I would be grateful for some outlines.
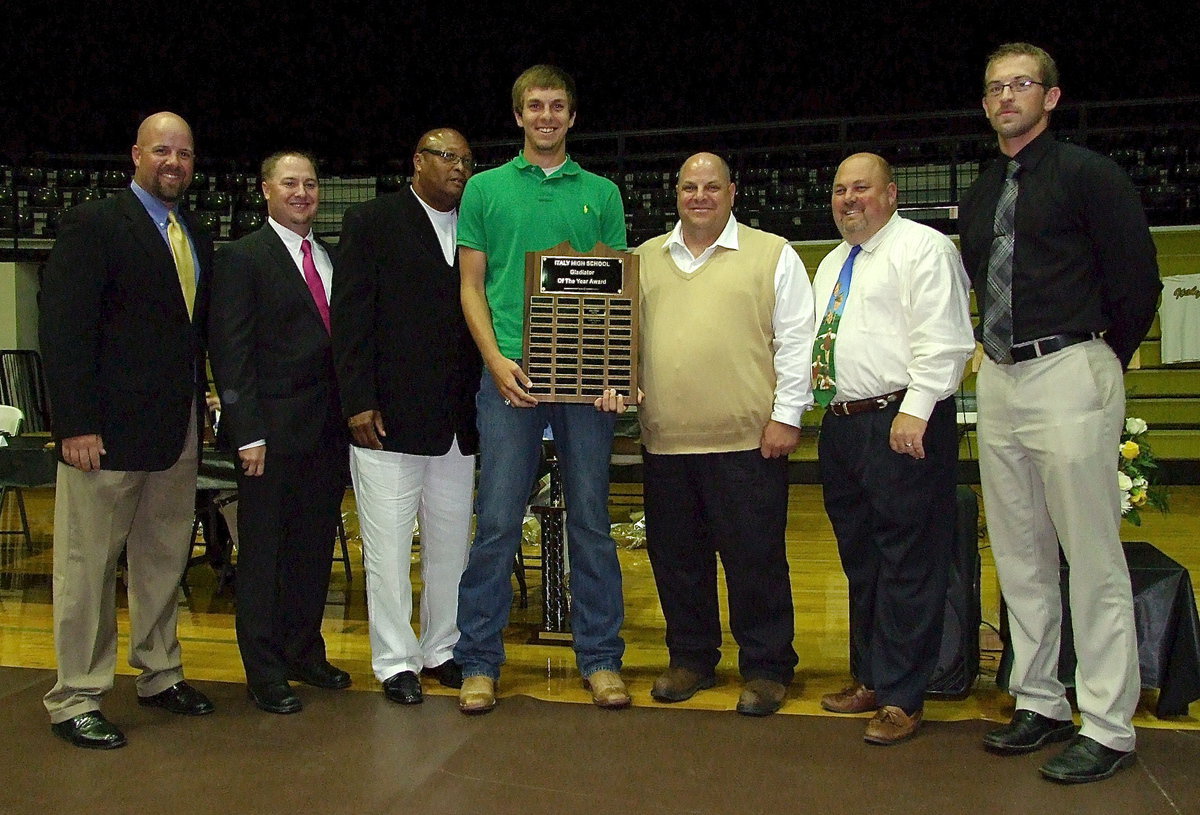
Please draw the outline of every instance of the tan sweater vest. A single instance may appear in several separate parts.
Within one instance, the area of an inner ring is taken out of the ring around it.
[[[639,411],[643,444],[654,454],[685,454],[742,451],[757,448],[773,409],[775,382],[773,339],[774,273],[786,240],[738,223],[738,251],[718,247],[710,259],[691,275],[685,275],[674,263],[665,245],[669,235],[653,239],[639,247],[641,308],[640,327],[640,383],[646,398]]]

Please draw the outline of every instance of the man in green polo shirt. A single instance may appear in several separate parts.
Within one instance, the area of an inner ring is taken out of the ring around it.
[[[575,120],[575,85],[570,76],[554,66],[537,65],[524,72],[513,85],[513,112],[524,133],[524,150],[506,165],[473,176],[460,203],[458,234],[462,283],[461,298],[466,320],[486,366],[477,399],[481,457],[476,536],[460,586],[458,621],[461,636],[453,654],[465,676],[458,705],[465,714],[484,713],[495,706],[495,687],[504,658],[502,635],[513,599],[510,578],[528,497],[539,461],[544,428],[552,427],[563,474],[573,601],[571,619],[578,668],[599,707],[626,708],[631,701],[619,674],[624,645],[619,633],[623,618],[621,576],[607,510],[608,478],[614,416],[581,404],[541,404],[527,391],[532,384],[521,367],[525,285],[525,254],[569,241],[576,250],[589,251],[597,242],[626,250],[624,215],[618,188],[612,182],[581,169],[566,153],[566,137]]]

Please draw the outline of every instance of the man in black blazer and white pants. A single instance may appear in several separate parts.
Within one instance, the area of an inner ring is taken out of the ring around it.
[[[261,229],[222,248],[216,259],[210,327],[211,362],[222,407],[221,436],[239,452],[239,533],[236,630],[252,702],[273,713],[295,713],[303,705],[287,683],[289,679],[328,689],[346,688],[350,675],[328,663],[320,628],[330,576],[331,553],[344,492],[345,431],[342,425],[332,358],[328,304],[335,273],[330,253],[311,233],[319,202],[319,186],[314,160],[304,153],[286,152],[270,155],[262,164],[262,187],[270,217]]]
[[[118,558],[125,549],[130,619],[129,664],[141,672],[137,679],[138,702],[189,716],[212,712],[212,703],[183,680],[177,624],[177,588],[188,559],[198,457],[198,406],[202,404],[203,326],[213,242],[196,221],[178,207],[192,179],[195,155],[191,127],[175,113],[161,112],[142,121],[131,155],[136,169],[130,190],[68,210],[47,264],[40,293],[40,340],[60,457],[55,504],[54,573],[54,626],[58,681],[43,700],[56,734],[77,746],[104,749],[124,746],[126,736],[99,712],[100,699],[113,685],[117,649],[115,586]]]
[[[448,687],[461,686],[461,672],[451,656],[459,635],[456,627],[458,584],[468,556],[475,453],[478,447],[474,398],[481,372],[479,355],[468,333],[459,302],[459,274],[456,248],[457,206],[473,166],[469,145],[457,131],[443,128],[425,133],[415,146],[412,188],[353,207],[345,214],[340,244],[339,284],[333,302],[334,343],[343,409],[353,435],[351,467],[363,540],[373,670],[389,700],[406,705],[423,701],[419,673],[426,672]],[[411,548],[414,517],[420,520],[422,587],[419,639],[412,628]]]

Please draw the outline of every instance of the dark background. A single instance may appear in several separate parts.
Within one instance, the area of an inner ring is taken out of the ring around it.
[[[1200,4],[1086,3],[1031,4],[960,2],[698,4],[533,2],[482,6],[422,2],[334,4],[199,1],[190,6],[104,0],[76,8],[71,2],[10,2],[0,12],[0,160],[20,161],[38,153],[126,153],[141,117],[161,109],[175,110],[192,123],[201,155],[251,160],[282,146],[308,148],[325,157],[374,160],[406,154],[418,134],[433,125],[455,125],[471,139],[520,137],[510,113],[509,91],[516,74],[536,61],[557,63],[574,75],[580,91],[576,133],[973,108],[978,106],[984,58],[1000,42],[1022,38],[1047,48],[1059,63],[1065,101],[1171,97],[1200,94]]]

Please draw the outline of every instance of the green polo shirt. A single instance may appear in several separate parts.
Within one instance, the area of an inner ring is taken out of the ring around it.
[[[550,176],[520,154],[508,163],[470,178],[460,202],[457,243],[487,254],[485,289],[500,352],[512,360],[522,356],[525,286],[525,253],[550,248],[567,239],[576,251],[589,251],[598,241],[618,250],[627,249],[623,206],[618,188],[612,181],[586,171],[568,157],[565,165]]]

